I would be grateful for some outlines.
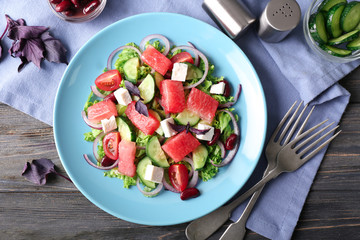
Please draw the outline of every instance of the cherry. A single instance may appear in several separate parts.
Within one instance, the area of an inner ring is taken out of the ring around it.
[[[67,10],[63,12],[61,12],[65,15],[70,17],[71,16],[75,15],[75,10],[71,9]]]
[[[234,148],[237,141],[238,136],[237,135],[233,133],[233,134],[230,135],[227,139],[225,143],[225,149],[228,150],[232,150]]]
[[[55,4],[57,4],[61,2],[63,0],[50,0],[50,3]]]
[[[102,159],[101,162],[101,166],[105,167],[110,166],[113,164],[114,164],[114,160],[111,159],[105,155]]]
[[[117,99],[115,97],[114,93],[111,93],[105,97],[104,100],[109,100],[115,103],[116,105],[117,103]]]

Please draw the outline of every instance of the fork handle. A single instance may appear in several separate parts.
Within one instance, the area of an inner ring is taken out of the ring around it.
[[[265,185],[264,183],[264,186],[263,186],[252,195],[248,203],[239,219],[235,222],[229,225],[228,227],[222,235],[220,239],[221,240],[243,239],[246,233],[246,223],[252,211],[252,210],[256,203]],[[264,176],[265,176],[271,171],[269,170],[274,168],[273,167],[269,165],[268,165],[265,171],[264,172]]]
[[[256,184],[246,192],[229,204],[221,207],[210,213],[191,222],[187,227],[185,231],[186,235],[189,240],[204,240],[209,237],[226,222],[229,218],[232,211],[245,200],[249,197],[256,191],[272,179],[276,177],[281,173],[276,168],[271,171],[263,178]]]

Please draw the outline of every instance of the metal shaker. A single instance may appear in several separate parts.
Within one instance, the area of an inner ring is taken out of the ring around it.
[[[271,0],[267,5],[262,14],[259,21],[259,25],[258,34],[264,41],[271,42],[278,42],[285,38],[298,24],[300,20],[301,15],[301,11],[298,3],[294,0]]]
[[[234,0],[204,0],[202,6],[203,8],[213,20],[230,38],[235,39],[241,35],[256,19],[246,6],[240,1]]]

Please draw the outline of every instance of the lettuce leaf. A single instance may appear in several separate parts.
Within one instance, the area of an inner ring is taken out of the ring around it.
[[[118,178],[123,180],[123,187],[125,188],[129,188],[136,185],[136,176],[134,177],[130,177],[122,174],[117,170],[119,169],[115,167],[109,171],[104,172],[104,176],[107,177],[114,178]]]
[[[90,132],[84,133],[84,137],[85,141],[92,142],[93,142],[98,135],[102,132],[102,130],[94,129],[93,128]]]

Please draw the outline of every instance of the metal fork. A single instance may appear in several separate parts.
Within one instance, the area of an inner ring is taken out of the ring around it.
[[[286,133],[291,125],[293,123],[298,112],[303,103],[302,100],[291,117],[288,121],[282,132],[282,134],[278,137],[280,131],[289,117],[289,116],[296,105],[297,100],[290,108],[278,125],[274,131],[268,142],[265,150],[265,154],[268,164],[264,172],[264,177],[272,170],[276,167],[277,157],[278,154],[283,147],[285,145],[290,141],[290,137],[294,131],[297,127],[304,113],[308,106],[307,104],[301,112],[295,122],[287,138],[283,142]],[[256,203],[265,185],[253,194],[239,219],[235,222],[229,225],[228,227],[220,238],[220,240],[233,239],[243,239],[246,233],[246,223],[250,215],[252,210]],[[295,136],[296,137],[301,133],[309,119],[315,107],[313,106]]]
[[[303,149],[300,149],[332,125],[331,123],[314,134],[309,136],[313,131],[322,125],[328,120],[325,120],[301,134],[296,136],[294,139],[282,147],[277,156],[277,160],[276,167],[273,169],[255,185],[242,195],[229,204],[221,207],[214,211],[194,221],[188,225],[185,232],[188,239],[196,240],[205,239],[210,236],[227,221],[232,211],[241,203],[272,179],[276,177],[283,172],[289,172],[294,171],[300,167],[309,160],[338,135],[341,131],[338,132],[324,142],[310,153],[307,152],[313,148],[338,127],[338,126],[335,127]],[[281,145],[281,140],[286,136],[285,143],[290,140],[300,120],[299,116],[288,134],[286,135],[287,131],[290,126],[289,124],[283,129],[277,142]],[[276,131],[280,130],[286,120],[283,119],[280,123]],[[303,128],[305,124],[303,124],[299,131]],[[294,114],[291,118],[294,119]],[[308,137],[307,140],[303,138]],[[308,117],[304,120],[307,121]]]

